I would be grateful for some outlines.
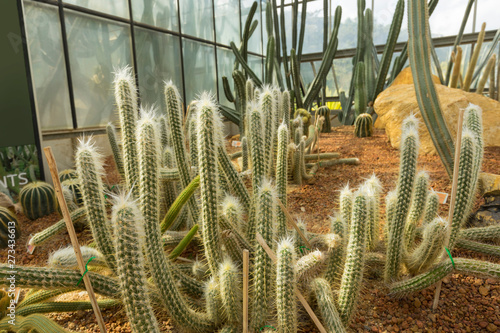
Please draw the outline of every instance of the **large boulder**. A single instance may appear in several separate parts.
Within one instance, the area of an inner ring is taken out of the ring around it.
[[[375,124],[375,128],[384,128],[393,147],[399,148],[401,133],[401,123],[407,116],[414,113],[418,119],[422,119],[416,99],[414,84],[401,82],[413,82],[408,80],[408,70],[401,72],[404,77],[399,80],[399,84],[392,85],[382,92],[375,101],[374,105],[374,109],[378,116]],[[484,142],[486,146],[500,146],[500,102],[475,93],[471,93],[458,89],[449,88],[440,84],[436,84],[436,89],[440,100],[443,113],[449,129],[453,138],[455,139],[459,110],[466,107],[471,103],[480,106],[483,111]],[[423,120],[422,120],[419,130],[421,144],[419,152],[424,153],[436,154],[435,148]]]

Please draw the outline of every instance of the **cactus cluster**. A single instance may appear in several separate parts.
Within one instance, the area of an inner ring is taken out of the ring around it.
[[[291,228],[278,200],[286,207],[287,180],[290,168],[305,177],[309,159],[305,152],[307,139],[303,137],[302,118],[286,123],[281,119],[284,94],[267,86],[260,91],[253,91],[254,100],[249,100],[246,117],[248,140],[248,160],[251,171],[251,190],[247,188],[224,146],[219,107],[207,93],[191,104],[190,117],[194,117],[196,126],[188,126],[189,135],[184,137],[183,116],[179,95],[174,85],[165,83],[166,117],[157,116],[153,110],[142,110],[135,121],[132,115],[121,115],[123,132],[130,130],[135,139],[120,145],[114,155],[124,160],[125,183],[118,195],[106,192],[102,179],[103,174],[102,157],[92,142],[82,139],[76,154],[78,179],[84,206],[72,212],[74,218],[86,216],[95,245],[81,248],[85,257],[95,256],[89,264],[96,269],[88,273],[96,292],[110,299],[101,301],[102,307],[123,304],[133,332],[159,332],[155,311],[157,307],[165,310],[183,332],[239,332],[242,326],[243,288],[242,264],[244,248],[250,252],[249,321],[251,332],[275,326],[281,332],[297,332],[299,324],[297,294],[302,293],[315,300],[314,310],[328,331],[344,332],[354,316],[366,266],[375,260],[385,262],[385,278],[394,293],[399,295],[421,289],[456,269],[498,277],[500,266],[467,259],[456,259],[454,269],[448,261],[438,263],[445,245],[447,224],[437,217],[436,195],[428,189],[429,177],[425,172],[417,173],[418,132],[416,118],[412,116],[404,122],[400,173],[396,188],[388,199],[385,242],[380,242],[380,207],[382,188],[376,176],[372,176],[356,189],[345,187],[340,194],[340,212],[331,218],[331,230],[326,236],[308,232],[304,224],[300,233]],[[494,253],[496,247],[476,242],[489,232],[463,228],[464,219],[471,207],[482,156],[481,117],[479,108],[471,106],[465,111],[464,132],[460,163],[460,178],[449,247],[464,246]],[[48,267],[17,267],[16,283],[19,287],[42,289],[27,296],[21,309],[26,317],[43,312],[71,311],[77,307],[88,308],[88,304],[66,304],[62,302],[44,302],[49,298],[84,285],[75,286],[81,274],[75,268],[75,257],[69,248],[52,253]],[[135,112],[127,103],[135,98],[133,79],[121,72],[116,84],[119,112]],[[204,254],[195,262],[176,261],[187,247]],[[162,208],[163,191],[174,191],[175,198]],[[5,281],[9,273],[8,265],[0,264],[0,281]],[[262,239],[278,255],[274,259],[262,244]],[[402,281],[403,273],[415,277]],[[326,158],[337,158],[336,154],[324,154]],[[133,159],[124,156],[131,153],[137,156]],[[192,156],[187,148],[197,150]],[[37,238],[48,239],[50,233]],[[297,149],[291,155],[290,145]],[[104,200],[107,193],[113,200]],[[54,226],[51,234],[60,230]],[[128,162],[135,170],[126,167]]]

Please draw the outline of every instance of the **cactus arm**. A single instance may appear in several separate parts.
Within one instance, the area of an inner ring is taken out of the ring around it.
[[[231,87],[229,86],[229,82],[226,76],[222,76],[222,81],[223,85],[224,93],[227,99],[230,103],[234,103],[235,101],[235,99],[231,91]]]
[[[241,118],[240,117],[239,113],[236,112],[236,110],[223,105],[220,105],[220,110],[223,116],[238,126],[240,125]]]
[[[297,305],[295,293],[296,281],[294,269],[295,255],[294,246],[291,241],[285,239],[280,241],[277,248],[276,285],[276,302],[278,322],[278,326],[281,333],[293,333],[297,331]]]
[[[22,316],[24,317],[36,313],[42,313],[65,312],[75,312],[81,310],[92,310],[92,305],[90,301],[75,301],[71,302],[44,302],[27,306],[21,309],[17,309],[16,316]],[[103,309],[114,307],[120,304],[120,301],[111,299],[107,300],[100,300],[97,302],[99,307]]]
[[[292,86],[289,75],[289,66],[287,54],[288,52],[286,40],[286,36],[285,31],[286,31],[285,20],[285,15],[284,10],[285,8],[284,3],[285,5],[285,0],[281,0],[280,12],[280,16],[281,38],[281,44],[282,48],[283,60],[287,90],[291,91],[292,87]]]
[[[297,49],[297,41],[298,13],[298,6],[299,0],[293,0],[291,1],[292,7],[292,44],[291,49]]]
[[[424,212],[424,209],[428,194],[429,176],[426,171],[420,171],[416,176],[412,200],[405,227],[404,238],[405,236],[405,249],[409,250],[413,247],[415,239],[415,232],[418,224]]]
[[[276,172],[276,183],[278,199],[282,202],[283,206],[287,208],[287,180],[288,176],[287,172],[288,168],[288,151],[289,133],[287,123],[283,122],[278,129],[278,148]],[[280,208],[277,213],[277,223],[276,238],[279,240],[286,236],[287,230],[287,222],[285,214]]]
[[[335,299],[332,292],[331,285],[327,280],[321,278],[317,278],[312,281],[311,287],[315,294],[318,303],[318,307],[320,311],[322,318],[327,330],[330,332],[342,333],[347,332],[343,324],[338,311],[335,304]]]
[[[389,32],[384,50],[380,63],[381,64],[378,71],[377,76],[375,87],[375,91],[371,97],[371,101],[375,101],[376,97],[383,91],[388,72],[390,67],[392,58],[397,40],[401,29],[402,22],[404,15],[404,0],[398,0],[393,18]]]
[[[478,84],[476,89],[476,93],[481,94],[483,93],[484,89],[486,83],[490,77],[490,73],[494,71],[495,67],[496,59],[496,54],[493,54],[489,60],[485,68],[482,76]]]
[[[297,48],[297,58],[299,63],[301,63],[302,53],[304,41],[307,13],[307,1],[303,1],[302,3],[301,14],[301,21],[299,37]]]
[[[218,148],[218,152],[217,157],[218,157],[218,161],[225,174],[228,178],[229,186],[233,191],[240,199],[245,209],[245,210],[249,211],[251,203],[250,196],[240,176],[237,172],[229,157],[225,148],[221,144]]]
[[[302,94],[300,84],[300,63],[298,63],[298,58],[297,60],[295,49],[290,50],[290,62],[291,72],[294,90],[295,99],[296,99],[297,108],[303,108],[304,104],[303,105]]]
[[[265,70],[265,83],[268,84],[272,84],[273,79],[274,59],[275,46],[274,37],[270,36],[268,40],[267,47],[266,57]]]
[[[40,332],[63,333],[70,333],[50,319],[40,314],[32,314],[24,318],[22,315],[16,316],[15,323],[15,330],[18,332],[33,332],[31,331]],[[10,317],[4,317],[0,322],[0,331],[11,331],[13,326],[9,323]]]
[[[478,241],[492,240],[496,238],[500,237],[500,226],[496,225],[492,225],[492,226],[472,228],[465,229],[461,229],[459,235],[459,239],[464,239]]]
[[[262,86],[262,82],[249,66],[234,43],[235,42],[231,42],[230,45],[234,55],[235,55],[237,61],[241,64],[243,68],[246,72],[251,78],[258,87]]]
[[[460,248],[470,250],[491,256],[493,256],[500,257],[500,246],[490,245],[492,244],[486,244],[470,240],[464,239],[460,239],[456,242],[456,246]]]
[[[40,303],[56,296],[72,291],[77,290],[75,289],[63,289],[45,290],[41,290],[37,291],[29,295],[26,295],[22,302],[19,303],[16,308],[18,310],[22,309],[24,307],[38,303]]]
[[[115,126],[111,123],[107,123],[106,130],[108,138],[112,151],[116,167],[121,177],[124,178],[125,176],[122,154],[119,147],[117,137],[116,130]]]
[[[242,318],[242,291],[240,285],[240,280],[239,273],[234,263],[227,257],[220,265],[218,273],[219,285],[219,290],[224,311],[230,324],[237,327],[241,326]]]
[[[169,259],[172,260],[176,259],[187,247],[191,242],[196,234],[199,228],[199,227],[196,223],[189,231],[186,235],[179,243],[170,253],[169,255]]]
[[[232,76],[234,81],[237,99],[236,100],[236,110],[239,115],[240,122],[239,124],[240,136],[243,136],[245,133],[245,118],[247,105],[246,98],[246,83],[245,78],[242,72],[238,70],[234,70]]]
[[[436,69],[437,75],[441,84],[444,84],[444,79],[442,69],[440,63],[440,61],[438,57],[435,49],[433,40],[431,38],[430,43],[431,43],[430,48],[432,59],[434,63]]]
[[[453,47],[452,52],[457,52],[459,45],[461,42],[466,25],[468,19],[470,15],[471,10],[475,0],[469,0],[462,20],[460,28],[455,40]],[[450,81],[450,76],[452,72],[453,61],[451,57],[447,65],[445,81],[441,83],[446,84],[447,86]],[[452,84],[451,87],[455,87]]]
[[[175,220],[181,211],[185,204],[191,197],[200,184],[200,176],[196,176],[189,184],[179,195],[175,200],[170,207],[161,223],[161,234],[165,233],[169,228]]]
[[[494,53],[495,52],[495,48],[497,44],[500,39],[500,28],[496,33],[490,45],[490,49],[489,50],[483,58],[484,59],[477,68],[474,73],[473,77],[473,81],[477,79],[485,65],[486,65],[488,61]]]
[[[337,6],[335,13],[334,27],[332,33],[331,37],[322,62],[317,74],[311,84],[304,98],[304,105],[308,107],[312,104],[313,99],[317,96],[322,84],[326,78],[328,73],[331,68],[337,49],[338,45],[338,39],[337,37],[339,29],[342,13],[341,7]]]
[[[425,0],[409,0],[408,5],[409,29],[409,54],[410,62],[418,104],[423,118],[437,151],[449,176],[452,174],[453,166],[454,144],[451,136],[444,119],[438,96],[432,78],[429,55],[431,46],[428,23],[428,7]]]
[[[360,61],[357,64],[355,72],[356,72],[355,81],[355,89],[354,93],[355,99],[355,116],[356,118],[361,114],[366,112],[367,104],[367,92],[365,72],[365,67],[364,62]]]
[[[485,35],[486,24],[487,23],[483,22],[480,33],[479,32],[477,41],[466,72],[464,79],[464,83],[462,89],[465,91],[469,91],[471,85],[473,80],[473,75],[481,50]]]

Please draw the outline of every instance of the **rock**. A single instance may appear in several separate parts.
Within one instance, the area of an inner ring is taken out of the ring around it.
[[[375,126],[377,128],[385,128],[386,133],[393,147],[399,148],[401,132],[401,123],[407,116],[413,113],[422,121],[419,129],[420,139],[420,153],[436,154],[434,146],[426,127],[422,119],[416,99],[414,84],[400,84],[392,85],[381,93],[374,102],[374,109],[378,116]],[[485,146],[500,146],[500,107],[500,102],[494,100],[484,96],[474,93],[465,92],[459,89],[454,89],[438,84],[436,87],[443,113],[452,137],[455,139],[459,110],[466,107],[471,103],[479,106],[483,109],[484,138]]]
[[[497,326],[491,323],[487,326],[487,330],[490,332],[496,332],[497,330]]]
[[[488,323],[484,321],[480,321],[482,322],[479,322],[479,326],[483,328],[486,328],[488,325]]]
[[[481,195],[486,196],[500,196],[500,175],[497,175],[489,173],[480,173],[480,175],[478,179],[478,184]]]
[[[479,289],[479,293],[484,296],[487,296],[489,293],[489,288],[485,286],[480,286]]]
[[[421,302],[417,297],[414,302],[414,306],[417,308],[420,308],[421,304]]]
[[[395,79],[391,85],[392,86],[407,84],[413,84],[413,79],[411,69],[412,68],[408,67],[404,69],[400,72],[400,73]],[[436,75],[432,75],[433,82],[436,84],[441,84],[440,80]]]

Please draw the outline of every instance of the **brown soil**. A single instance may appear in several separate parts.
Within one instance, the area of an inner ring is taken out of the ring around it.
[[[478,278],[457,274],[453,274],[444,280],[438,309],[434,312],[430,309],[434,293],[434,286],[401,299],[396,299],[387,295],[387,287],[379,280],[365,278],[357,312],[349,329],[350,332],[475,332],[483,331],[500,332],[500,281]],[[320,144],[320,152],[340,152],[342,158],[357,157],[360,161],[359,165],[341,165],[320,169],[311,183],[300,187],[291,185],[289,190],[288,205],[291,213],[307,222],[308,230],[314,232],[328,232],[329,217],[338,207],[338,190],[348,183],[352,187],[356,187],[373,173],[379,177],[383,185],[384,194],[395,186],[399,168],[399,152],[391,147],[383,130],[376,130],[371,138],[354,138],[352,127],[336,127],[332,133],[322,134]],[[71,243],[66,232],[61,234],[42,246],[38,247],[33,255],[26,254],[25,246],[30,234],[34,234],[61,218],[55,213],[49,216],[31,222],[23,216],[18,216],[23,235],[17,242],[16,264],[26,266],[45,266],[49,253]],[[99,332],[93,313],[89,311],[79,311],[75,313],[52,314],[48,316],[68,329],[81,332]],[[431,186],[437,191],[450,193],[451,183],[442,166],[438,156],[420,156],[418,168],[429,172],[431,179]],[[123,308],[113,308],[102,311],[108,332],[125,333],[131,331]],[[483,171],[500,175],[500,147],[486,148],[483,165]],[[452,257],[468,257],[500,263],[500,259],[460,250],[455,250]],[[159,313],[158,318],[163,332],[179,332],[164,313]],[[300,332],[317,332],[306,316],[301,315]],[[108,182],[114,184],[119,178],[116,171],[112,170],[112,162],[108,158]],[[87,229],[77,233],[81,245],[90,242],[91,236]],[[443,204],[440,210],[442,216],[446,216],[449,204]],[[6,251],[0,251],[0,262],[6,262]],[[85,298],[85,294],[81,293],[74,298]],[[476,208],[483,201],[478,198]]]

